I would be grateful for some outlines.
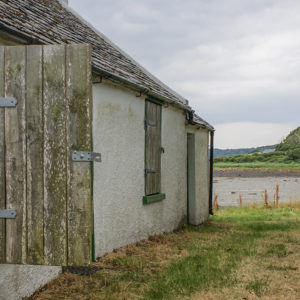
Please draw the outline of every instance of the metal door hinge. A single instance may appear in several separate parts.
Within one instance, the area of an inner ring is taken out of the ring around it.
[[[146,168],[145,171],[145,176],[150,173],[156,173],[156,169],[154,168]]]
[[[12,97],[8,98],[6,98],[0,97],[0,107],[16,107],[16,106],[18,103],[16,99]]]
[[[94,161],[97,162],[101,162],[101,155],[100,153],[90,152],[86,152],[74,151],[72,154],[72,159],[73,161],[84,162]]]
[[[12,219],[16,218],[17,212],[16,214],[16,210],[10,209],[2,209],[4,210],[0,210],[0,219]]]

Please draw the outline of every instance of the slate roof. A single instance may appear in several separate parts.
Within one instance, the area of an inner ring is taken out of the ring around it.
[[[202,118],[196,114],[193,114],[193,122],[197,124],[210,130],[211,131],[215,131],[214,127],[211,125],[206,121]]]
[[[174,102],[184,107],[189,110],[188,101],[179,95],[152,75],[126,54],[103,35],[82,19],[71,9],[67,6],[63,5],[57,0],[0,0],[0,29],[13,33],[29,41],[41,44],[82,43],[89,43],[92,47],[92,61],[93,71],[97,73],[113,77],[114,79],[129,83],[140,88],[145,89],[145,93],[156,95]]]

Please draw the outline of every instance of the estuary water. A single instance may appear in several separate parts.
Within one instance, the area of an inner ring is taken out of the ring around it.
[[[241,195],[243,205],[255,203],[259,204],[264,202],[264,190],[267,189],[268,201],[270,203],[274,202],[276,187],[277,183],[279,187],[279,203],[281,202],[300,201],[300,177],[261,177],[257,178],[229,177],[214,177],[214,183],[213,192],[214,196],[217,195],[218,204],[222,207],[235,206],[239,206],[239,199]]]

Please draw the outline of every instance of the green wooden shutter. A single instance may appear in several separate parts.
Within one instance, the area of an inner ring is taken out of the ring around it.
[[[146,132],[145,145],[145,189],[146,195],[151,195],[156,194],[161,192],[161,105],[155,103],[150,101],[146,100],[145,109],[145,128]]]
[[[0,107],[0,209],[14,209],[17,213],[16,219],[0,219],[0,262],[16,264],[63,265],[84,265],[91,262],[92,234],[91,164],[90,162],[73,162],[71,158],[72,151],[91,151],[92,97],[91,86],[91,50],[89,45],[49,45],[45,46],[30,46],[0,47],[0,97],[15,97],[18,102],[17,106],[8,108]]]

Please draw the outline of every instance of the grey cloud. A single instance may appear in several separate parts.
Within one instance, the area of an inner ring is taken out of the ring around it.
[[[70,5],[130,55],[168,85],[188,99],[201,115],[213,123],[240,121],[265,122],[292,122],[298,120],[300,87],[300,17],[300,2],[296,0],[209,0],[193,0],[183,1],[175,0],[149,0],[117,0],[109,2],[101,0],[70,0]]]

